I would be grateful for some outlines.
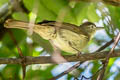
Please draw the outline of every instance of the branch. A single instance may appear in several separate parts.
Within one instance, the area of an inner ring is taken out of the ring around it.
[[[119,32],[115,40],[114,44],[112,48],[106,57],[105,61],[104,62],[103,67],[97,79],[98,80],[103,80],[106,68],[109,62],[110,56],[112,53],[113,55],[114,50],[120,39],[120,32]]]
[[[95,51],[98,52],[99,52],[103,50],[107,47],[111,45],[114,41],[114,39],[111,40],[105,44],[97,50]]]
[[[63,56],[68,62],[72,62],[79,61],[83,62],[84,61],[95,60],[102,59],[106,58],[106,57],[109,52],[110,51],[102,51],[104,52],[100,52],[90,53],[82,54],[78,57],[75,56],[77,55],[67,55]],[[26,65],[35,64],[44,64],[51,63],[56,64],[52,59],[52,57],[50,56],[43,56],[37,57],[27,56],[26,59]],[[22,59],[20,58],[0,58],[0,64],[22,64]],[[111,57],[119,57],[120,55],[120,49],[117,50],[115,50],[113,55],[112,53],[110,56]],[[64,63],[64,61],[59,62],[62,63]]]
[[[120,0],[70,0],[68,1],[73,1],[80,2],[78,1],[89,2],[102,2],[106,4],[109,4],[115,6],[120,6]]]
[[[56,80],[61,77],[65,75],[66,74],[67,74],[80,66],[81,63],[82,65],[82,62],[78,62],[78,63],[71,67],[69,69],[58,75],[57,76],[50,79],[48,80]]]
[[[58,75],[50,79],[51,80],[55,80],[63,76],[68,73],[77,68],[83,63],[85,62],[83,61],[84,62],[79,62],[76,64],[72,66],[72,67]],[[99,52],[103,50],[107,47],[111,45],[114,41],[114,39],[111,40],[105,44],[97,50],[94,52]],[[83,78],[88,79],[90,79],[96,75],[96,73],[101,72],[99,71],[103,68],[100,69],[92,76],[88,78],[83,75],[82,74],[81,80],[83,80]],[[51,44],[52,44],[52,43],[51,42]],[[76,79],[77,79],[77,78],[76,77]]]
[[[23,80],[24,80],[26,72],[26,66],[25,61],[26,61],[21,49],[18,45],[18,44],[11,30],[8,30],[8,32],[16,47],[18,51],[19,55],[19,56],[22,60],[21,64],[22,62],[22,67],[23,69],[22,68],[23,72]]]

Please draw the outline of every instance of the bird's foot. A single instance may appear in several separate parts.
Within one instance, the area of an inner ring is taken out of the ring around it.
[[[79,51],[76,55],[77,58],[79,58],[82,53],[80,52]]]

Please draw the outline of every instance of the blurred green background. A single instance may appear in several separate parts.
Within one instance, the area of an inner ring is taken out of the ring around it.
[[[27,11],[28,12],[22,11],[15,11],[11,14],[10,18],[16,19],[17,20],[26,21],[35,20],[35,24],[44,20],[56,21],[60,21],[77,25],[79,26],[81,24],[86,20],[95,23],[96,25],[105,27],[105,30],[97,32],[94,37],[89,43],[87,47],[82,51],[85,52],[93,52],[103,45],[107,42],[111,40],[120,28],[120,7],[112,6],[113,5],[104,4],[100,2],[93,3],[81,2],[75,2],[73,1],[71,2],[67,0],[22,0],[23,5],[22,5]],[[29,35],[27,31],[16,29],[11,29],[18,43],[18,44],[22,50],[24,56],[34,56],[32,57],[38,56],[45,55],[43,56],[49,55],[53,52],[52,48],[49,42],[48,41],[43,39],[38,35],[34,33],[33,34],[32,36]],[[66,64],[55,65],[49,64],[33,64],[35,65],[31,65],[27,66],[26,76],[25,79],[28,80],[47,80],[67,69],[70,67],[65,66]],[[0,34],[0,45],[0,57],[5,58],[15,57],[19,57],[18,52],[15,45],[11,39],[7,32],[4,33],[6,34]],[[21,65],[9,65],[1,64],[0,67],[0,80],[22,80],[22,70]],[[120,78],[120,59],[118,58],[113,58],[111,59],[110,60],[109,65],[108,65],[104,80],[119,80]],[[88,77],[92,76],[102,65],[100,61],[98,60],[99,61],[94,61],[86,62],[78,68],[81,73],[81,75]],[[73,77],[70,75],[66,75],[57,80],[73,80]],[[11,3],[7,0],[0,0],[0,8],[6,4],[7,3]],[[110,50],[112,46],[109,46],[109,47],[104,50]],[[70,54],[68,53],[62,52],[63,55]],[[119,49],[119,43],[117,47],[116,49]],[[94,80],[96,80],[97,74],[94,78]],[[0,26],[1,31],[2,33],[2,26]],[[74,63],[70,64],[73,65]]]

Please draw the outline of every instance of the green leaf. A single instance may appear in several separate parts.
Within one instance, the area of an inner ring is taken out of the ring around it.
[[[107,25],[104,23],[103,23],[107,34],[112,38],[114,37],[114,35],[113,30],[111,30],[109,29],[109,25]]]
[[[61,10],[67,6],[68,6],[68,1],[66,0],[41,0],[46,8],[50,10],[52,12],[54,13],[52,14],[58,15],[60,11]]]
[[[41,2],[41,0],[28,0],[30,1],[26,0],[23,0],[25,7],[31,12],[37,15],[37,22],[39,22],[43,20],[55,20],[56,19],[56,15],[55,15],[44,6]]]
[[[0,57],[8,57],[15,56],[16,55],[14,51],[13,52],[13,48],[12,50],[6,46],[4,45],[3,44],[0,48]]]
[[[35,67],[33,70],[31,65],[31,67],[27,72],[26,76],[26,80],[47,80],[51,78],[52,78],[51,70],[55,67],[54,66],[50,66],[42,65],[41,66],[37,66],[36,70]],[[42,71],[41,67],[45,67],[44,68]]]
[[[7,0],[0,0],[0,7],[9,1]]]
[[[80,25],[82,23],[83,19],[85,19],[87,16],[86,12],[88,8],[89,4],[90,3],[80,2],[78,3],[76,3],[75,8],[74,6],[73,10],[75,17],[76,15],[77,25]]]
[[[32,11],[34,4],[35,6],[35,1],[39,1],[37,0],[28,0],[30,1],[26,0],[23,0],[24,6],[30,11]]]
[[[17,20],[26,21],[28,21],[28,15],[26,13],[20,12],[14,12],[12,15],[13,18]]]
[[[20,80],[19,72],[20,70],[20,65],[8,65],[2,70],[2,74],[4,78],[4,80],[11,80],[9,79],[14,80]]]
[[[91,71],[93,74],[99,69],[101,65],[100,65],[99,61],[93,61],[93,66]]]
[[[77,24],[77,21],[73,12],[72,13],[72,9],[69,7],[65,7],[61,12],[62,13],[59,13],[64,15],[63,19],[64,17],[63,22],[74,24]],[[60,15],[60,17],[61,17],[61,16]]]
[[[23,30],[16,29],[12,29],[13,35],[18,44],[21,42],[23,41],[21,40],[24,40],[26,36],[26,35]],[[7,35],[6,33],[2,40],[3,45],[6,46],[11,49],[15,47],[14,41],[12,39],[9,34],[8,32]]]
[[[120,11],[120,8],[118,7],[112,6],[108,6],[108,8],[110,13],[111,19],[112,17],[112,21],[114,25],[114,26],[120,29],[120,13],[119,15]]]
[[[70,6],[69,5],[67,0],[42,0],[43,3],[45,7],[49,10],[54,14],[56,15],[58,21],[66,22],[69,23],[76,24],[75,16],[74,15]],[[47,3],[47,4],[46,5],[46,3]]]
[[[88,8],[87,13],[88,20],[92,22],[97,22],[101,19],[100,18],[96,12],[96,6],[95,8],[96,5],[92,3],[91,3]]]
[[[110,71],[110,70],[112,66],[113,65],[115,64],[113,64],[117,58],[110,58],[109,61],[106,71],[104,79],[105,80],[112,76],[112,75],[115,73]]]

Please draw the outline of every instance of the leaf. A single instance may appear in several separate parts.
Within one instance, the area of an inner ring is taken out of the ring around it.
[[[3,44],[0,48],[0,57],[8,57],[15,56],[15,52],[6,46],[4,45]]]
[[[15,80],[20,80],[19,72],[20,70],[20,65],[8,65],[4,67],[2,71],[2,74],[5,80],[10,80],[8,79]],[[6,75],[7,75],[7,76],[6,77]]]
[[[74,6],[73,11],[77,21],[77,25],[80,25],[82,23],[83,19],[85,19],[87,16],[86,12],[88,8],[89,4],[90,3],[80,2],[78,3],[76,3],[75,8]]]
[[[55,15],[51,12],[45,7],[44,6],[41,2],[41,0],[28,0],[30,1],[26,0],[23,0],[25,7],[31,12],[36,14],[37,16],[37,22],[39,22],[43,20],[55,20],[56,19],[56,15]]]
[[[43,3],[45,7],[49,10],[54,14],[56,15],[57,19],[57,21],[60,21],[69,23],[76,24],[76,22],[75,17],[70,6],[69,5],[67,0],[42,0]],[[47,3],[47,4],[46,5],[46,3]]]
[[[16,29],[12,29],[13,35],[16,40],[18,44],[27,37],[26,36],[26,35],[23,30]],[[14,48],[15,46],[14,42],[11,38],[9,34],[8,33],[6,34],[5,35],[2,40],[3,45],[8,47],[10,49]]]
[[[69,7],[64,8],[62,11],[64,12],[60,12],[65,14],[64,17],[64,22],[73,24],[77,24],[77,21],[75,16],[74,13],[73,13],[71,8]]]
[[[28,21],[28,15],[26,13],[20,12],[14,12],[12,15],[12,16],[15,20]]]
[[[87,13],[88,20],[92,22],[97,22],[101,19],[100,18],[96,12],[96,8],[95,7],[96,5],[91,3],[88,8]]]
[[[9,1],[7,0],[0,0],[0,7]]]
[[[40,66],[39,64],[38,67],[36,64],[37,68],[36,70],[35,68],[31,66],[32,67],[28,69],[30,70],[28,70],[26,76],[26,80],[32,80],[30,79],[35,80],[33,79],[38,80],[47,80],[51,78],[52,78],[51,70],[55,67],[52,65],[53,66],[49,65],[51,66],[43,65]],[[43,67],[44,67],[44,69],[40,68]]]
[[[104,23],[103,23],[107,34],[112,38],[114,37],[114,36],[113,32],[109,29],[109,25],[107,25]]]
[[[93,66],[91,71],[93,74],[98,70],[101,65],[100,65],[99,61],[93,61]]]
[[[120,29],[120,13],[119,15],[120,11],[120,8],[119,7],[109,6],[108,7],[110,14],[110,15],[112,19],[112,21],[115,26],[113,27],[116,27]]]
[[[58,15],[61,9],[62,9],[67,6],[68,6],[68,1],[66,0],[41,0],[45,7],[51,11],[52,12],[54,13],[52,14]]]
[[[104,79],[105,80],[111,77],[114,73],[115,72],[111,72],[110,70],[112,66],[113,65],[115,64],[113,64],[117,58],[110,58],[109,61],[106,71]]]

